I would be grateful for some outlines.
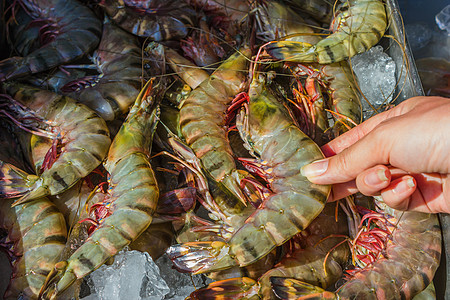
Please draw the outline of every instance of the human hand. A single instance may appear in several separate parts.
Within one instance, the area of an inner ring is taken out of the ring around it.
[[[334,201],[359,191],[366,195],[372,196],[381,194],[386,204],[395,209],[437,213],[442,212],[450,213],[450,99],[439,97],[414,97],[389,110],[379,114],[371,118],[330,142],[321,148],[328,158],[314,162],[302,168],[302,172],[311,182],[319,184],[333,184],[333,189],[329,201]]]

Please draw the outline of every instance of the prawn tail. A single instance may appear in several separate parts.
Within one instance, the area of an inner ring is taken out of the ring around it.
[[[41,186],[33,190],[32,187],[38,185],[40,181],[39,177],[35,175],[31,175],[20,169],[11,164],[0,161],[0,198],[14,198],[21,197],[11,205],[14,206],[27,202],[30,200],[48,195],[48,191],[45,187]]]
[[[223,184],[225,190],[227,190],[231,192],[233,194],[229,196],[231,197],[235,196],[242,204],[246,206],[247,204],[247,199],[243,192],[241,187],[240,184],[239,172],[235,171],[234,171],[228,176],[224,177],[220,183]]]
[[[315,299],[338,299],[335,293],[326,291],[321,288],[293,278],[277,277],[271,277],[270,280],[272,287],[272,289],[276,296],[281,299],[306,299],[310,300]]]
[[[75,274],[71,272],[66,272],[67,267],[68,265],[67,261],[61,261],[56,263],[54,267],[47,276],[46,280],[41,289],[39,295],[38,299],[55,299],[56,295],[61,291],[64,290],[72,284],[77,278]]]
[[[293,62],[317,62],[316,52],[314,51],[316,47],[308,43],[303,42],[291,41],[279,41],[267,44],[264,48],[270,56],[276,59],[288,61]]]
[[[215,241],[211,242],[191,242],[173,245],[166,250],[168,257],[172,260],[175,270],[176,268],[179,272],[188,273],[199,274],[207,272],[216,271],[228,268],[237,265],[236,261],[229,255],[229,247],[226,243],[219,241]]]
[[[24,58],[20,57],[11,57],[0,62],[0,82],[5,81],[9,79],[18,77],[23,76],[30,75],[32,72],[28,64],[24,63]]]
[[[197,299],[253,299],[260,299],[259,292],[260,287],[258,283],[254,280],[248,277],[239,277],[237,278],[232,278],[224,280],[217,281],[210,283],[207,287],[199,289],[195,291],[190,294],[190,299],[194,300]]]

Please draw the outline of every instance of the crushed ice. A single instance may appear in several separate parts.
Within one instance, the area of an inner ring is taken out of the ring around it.
[[[376,46],[364,53],[357,55],[351,59],[352,67],[358,80],[361,90],[364,95],[361,99],[364,116],[366,118],[372,115],[373,111],[368,102],[369,101],[378,111],[382,111],[384,106],[385,106],[391,102],[396,86],[396,79],[395,75],[396,67],[394,60],[387,54],[383,50],[382,46]]]
[[[108,266],[104,265],[97,270],[91,273],[87,281],[91,294],[81,300],[120,300],[124,299],[137,300],[161,300],[165,299],[182,300],[197,288],[207,285],[204,276],[196,275],[191,277],[189,274],[182,274],[172,268],[172,263],[169,258],[165,255],[158,259],[155,263],[149,254],[144,252],[124,250],[115,255],[114,263]]]

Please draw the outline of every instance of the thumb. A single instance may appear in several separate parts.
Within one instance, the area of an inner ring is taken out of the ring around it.
[[[301,168],[301,173],[305,176],[312,182],[318,184],[328,184],[343,183],[355,179],[358,174],[374,166],[382,164],[385,165],[389,164],[389,154],[392,146],[390,137],[394,137],[384,128],[377,127],[359,140],[334,156],[314,162]]]

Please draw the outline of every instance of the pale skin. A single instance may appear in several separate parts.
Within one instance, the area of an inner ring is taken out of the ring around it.
[[[328,158],[315,162],[302,168],[302,172],[311,182],[319,184],[334,184],[329,201],[334,201],[345,197],[358,191],[368,196],[381,195],[387,205],[399,210],[407,210],[431,213],[450,213],[450,98],[422,96],[409,99],[395,107],[371,118],[330,142],[321,148]]]

